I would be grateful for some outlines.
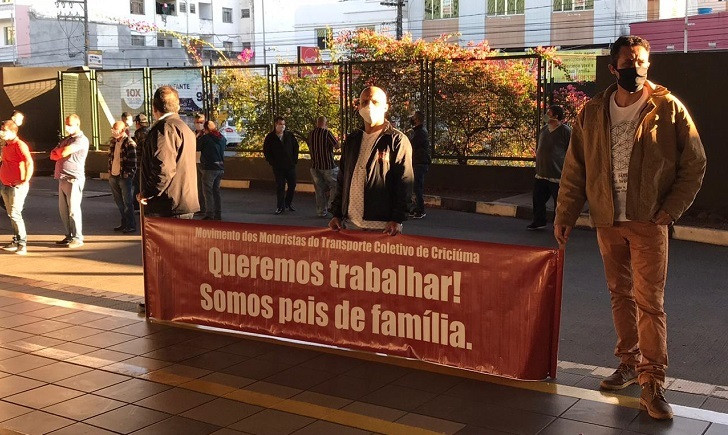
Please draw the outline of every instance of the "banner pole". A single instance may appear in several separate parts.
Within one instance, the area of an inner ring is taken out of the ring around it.
[[[562,300],[563,270],[565,254],[564,246],[560,246],[557,252],[556,260],[557,274],[557,279],[554,297],[554,316],[551,337],[551,357],[549,373],[551,378],[555,380],[557,371],[558,359],[558,353],[560,326]]]
[[[140,201],[139,204],[140,219],[141,235],[142,260],[143,280],[144,302],[139,308],[140,313],[143,309],[147,322],[149,319],[149,312],[147,308],[149,306],[147,286],[147,274],[145,266],[145,255],[146,251],[145,246],[146,237],[145,234],[145,217],[144,219],[145,212],[144,210],[145,206]]]

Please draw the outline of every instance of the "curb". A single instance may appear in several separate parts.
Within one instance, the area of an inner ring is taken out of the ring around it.
[[[431,195],[425,195],[425,204],[429,206],[458,211],[471,212],[486,215],[527,219],[533,218],[532,208],[494,201],[488,202],[448,198]],[[728,231],[706,228],[675,225],[671,239],[723,246],[728,246]],[[588,213],[582,213],[576,222],[576,227],[593,229]]]
[[[514,204],[495,201],[490,202],[444,197],[433,195],[424,195],[425,205],[432,207],[449,210],[503,217],[510,217],[524,219],[531,219],[533,215],[531,207],[519,206]],[[728,246],[728,231],[706,228],[675,225],[671,238],[677,240],[688,241],[723,246]],[[226,188],[243,189],[272,187],[275,183],[265,180],[228,180],[222,179],[221,187]],[[583,228],[592,229],[588,213],[582,213],[576,224],[576,228]],[[297,183],[295,191],[300,192],[313,193],[315,189],[313,183]],[[108,173],[100,173],[99,178],[108,180]]]

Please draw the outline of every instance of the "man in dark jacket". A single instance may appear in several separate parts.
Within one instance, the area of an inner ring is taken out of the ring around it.
[[[149,131],[149,124],[147,116],[143,113],[139,113],[134,117],[135,129],[133,139],[137,146],[137,153],[139,154],[147,139]],[[139,172],[138,170],[133,179],[133,197],[136,198],[139,193]],[[134,200],[134,209],[139,211],[139,203]]]
[[[157,121],[150,130],[147,142],[141,149],[141,175],[139,200],[145,207],[145,215],[191,219],[199,207],[196,174],[196,139],[194,134],[178,114],[180,108],[178,91],[169,86],[162,86],[156,90],[153,99],[153,114]]]
[[[384,117],[388,109],[387,96],[381,88],[371,86],[362,91],[359,102],[359,113],[364,121],[364,129],[357,130],[348,135],[343,147],[337,183],[337,190],[332,206],[333,217],[329,223],[329,227],[334,230],[346,228],[380,231],[390,235],[399,234],[402,230],[402,223],[407,217],[408,196],[411,191],[413,174],[412,163],[412,150],[410,142],[406,135],[393,127]]]
[[[292,204],[296,183],[296,165],[298,160],[299,148],[298,142],[293,134],[286,131],[286,123],[283,117],[277,116],[274,121],[274,130],[265,137],[263,148],[266,161],[270,164],[273,169],[276,182],[277,206],[275,214],[281,214],[285,208],[291,211],[296,211]]]
[[[197,139],[197,151],[200,152],[200,161],[202,172],[203,195],[205,203],[205,220],[221,220],[221,207],[220,186],[224,171],[224,153],[226,144],[226,140],[218,130],[214,122],[209,120],[204,123],[204,134]]]
[[[427,131],[424,127],[424,114],[420,111],[415,111],[410,120],[413,129],[410,137],[413,153],[414,188],[415,200],[415,204],[410,213],[410,217],[420,219],[425,217],[424,200],[424,184],[425,176],[428,171],[431,162],[430,149],[430,144]]]
[[[136,223],[134,213],[133,180],[136,174],[137,166],[137,158],[136,143],[127,135],[127,127],[124,121],[118,121],[113,124],[111,131],[112,137],[109,146],[108,164],[109,176],[109,181],[114,200],[121,215],[121,225],[115,227],[113,231],[120,231],[124,233],[131,233],[136,231]]]

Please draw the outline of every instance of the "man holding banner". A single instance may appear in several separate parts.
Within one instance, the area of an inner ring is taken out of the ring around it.
[[[575,123],[562,174],[553,233],[560,245],[565,244],[585,202],[589,201],[591,220],[595,227],[611,298],[612,315],[617,336],[615,354],[621,361],[616,371],[601,382],[601,388],[618,391],[638,381],[642,388],[640,402],[655,419],[672,419],[673,413],[664,396],[665,371],[668,363],[664,296],[668,259],[668,226],[681,216],[693,201],[701,185],[706,166],[705,153],[695,125],[683,104],[665,88],[646,80],[649,63],[649,43],[640,37],[623,35],[612,45],[609,69],[618,81],[587,103]]]
[[[355,131],[348,136],[342,150],[336,193],[332,205],[332,212],[334,216],[329,223],[329,227],[334,230],[345,228],[368,230],[378,230],[390,235],[402,233],[402,223],[408,215],[408,195],[413,181],[412,148],[409,140],[406,135],[392,126],[385,118],[385,114],[389,108],[385,91],[372,85],[362,91],[359,101],[359,113],[364,121],[364,128]]]

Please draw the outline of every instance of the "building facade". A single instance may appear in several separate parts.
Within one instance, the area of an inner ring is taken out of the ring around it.
[[[115,1],[87,0],[88,28],[88,49],[93,53],[100,53],[105,69],[151,66],[188,66],[191,61],[180,40],[187,37],[199,38],[207,43],[202,46],[203,59],[207,60],[218,56],[217,49],[234,58],[244,49],[254,47],[254,33],[252,0],[121,0]],[[84,0],[16,0],[0,2],[0,22],[5,38],[0,40],[0,63],[7,65],[34,66],[77,66],[85,64],[86,43],[84,29]]]

